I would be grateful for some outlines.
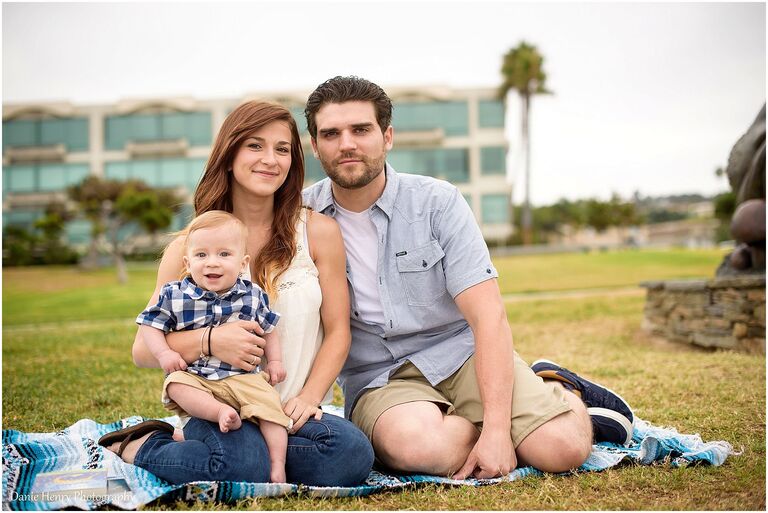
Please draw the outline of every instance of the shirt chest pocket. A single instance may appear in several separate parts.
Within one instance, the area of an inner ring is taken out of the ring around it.
[[[447,293],[442,262],[445,253],[436,240],[432,240],[428,244],[396,253],[396,265],[408,304],[412,306],[430,306]]]

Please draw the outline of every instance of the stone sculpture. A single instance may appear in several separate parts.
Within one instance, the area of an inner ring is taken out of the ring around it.
[[[766,167],[766,106],[764,105],[757,117],[746,133],[736,142],[730,154],[726,171],[731,187],[736,195],[736,208],[731,223],[731,233],[736,243],[734,251],[725,257],[717,271],[716,276],[733,276],[765,273],[765,232],[766,220],[765,213],[766,187],[765,183]]]

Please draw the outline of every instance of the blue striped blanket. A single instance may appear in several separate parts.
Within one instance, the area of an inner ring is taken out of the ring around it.
[[[389,475],[372,471],[365,483],[356,487],[313,487],[289,484],[235,482],[195,482],[182,485],[171,485],[144,470],[124,462],[95,443],[103,434],[144,421],[144,417],[134,416],[108,424],[101,424],[89,419],[84,419],[57,433],[25,433],[13,430],[3,430],[2,506],[4,510],[55,510],[74,507],[85,510],[97,509],[108,505],[124,509],[135,509],[156,499],[168,500],[233,502],[245,498],[259,496],[285,496],[298,493],[316,497],[340,497],[363,496],[382,491],[417,486],[425,483],[478,486],[542,475],[540,471],[530,467],[519,468],[503,478],[482,480],[470,479],[460,481],[428,475]],[[673,429],[657,427],[637,418],[631,446],[625,447],[604,443],[594,445],[591,455],[578,470],[586,472],[599,471],[627,462],[644,465],[661,464],[678,467],[698,463],[721,465],[729,455],[737,454],[729,443],[723,441],[705,442],[697,435],[682,434]],[[93,468],[107,468],[108,475],[123,478],[129,489],[102,496],[49,496],[32,494],[32,486],[38,473]],[[324,407],[331,413],[340,414],[340,409]],[[175,424],[176,417],[162,419]]]

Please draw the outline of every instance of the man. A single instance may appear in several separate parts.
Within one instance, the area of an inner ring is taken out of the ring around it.
[[[381,463],[398,471],[483,478],[505,475],[517,466],[528,465],[553,473],[579,467],[589,455],[593,439],[625,443],[631,439],[633,416],[629,406],[619,396],[552,363],[540,360],[531,370],[514,351],[511,333],[488,251],[469,206],[454,185],[427,177],[397,173],[385,160],[393,145],[392,102],[378,85],[358,77],[335,77],[320,85],[308,98],[305,112],[313,150],[329,177],[304,191],[304,199],[313,209],[335,218],[341,227],[347,254],[347,276],[350,284],[352,348],[339,378],[347,401],[345,414],[367,434]]]

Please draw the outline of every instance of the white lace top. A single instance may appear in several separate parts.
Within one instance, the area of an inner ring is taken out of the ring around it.
[[[324,337],[320,313],[322,294],[318,278],[319,272],[310,256],[306,231],[307,210],[303,208],[296,229],[297,252],[289,267],[279,278],[277,294],[270,295],[270,308],[282,316],[275,329],[279,334],[283,357],[283,364],[286,370],[286,380],[275,387],[283,402],[299,393],[304,385]],[[329,403],[333,396],[331,387],[322,402]]]

